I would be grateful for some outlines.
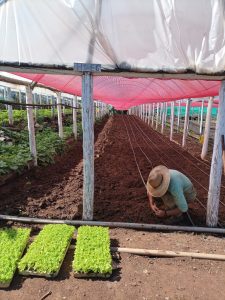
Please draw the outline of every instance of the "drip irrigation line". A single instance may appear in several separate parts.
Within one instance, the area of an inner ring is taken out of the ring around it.
[[[196,226],[195,225],[189,213],[187,211],[187,216],[189,220],[192,225],[192,226]],[[167,166],[167,164],[165,162],[160,159],[163,163]],[[133,132],[133,130],[130,124],[130,121],[128,121],[130,126],[132,130]],[[146,158],[148,158],[146,154],[143,152]],[[153,167],[153,162],[152,165]],[[136,140],[136,137],[135,138]]]
[[[150,140],[151,143],[161,152],[159,148],[156,146],[155,145],[149,138],[141,128],[134,123],[136,122],[133,122],[135,127],[137,127],[135,128],[139,130],[138,131],[142,133],[142,137],[144,133],[145,137],[146,135],[149,141]],[[197,202],[205,209],[206,212],[207,210],[206,206],[204,206],[202,202],[196,197]],[[160,159],[158,159],[162,162],[168,167],[167,162],[166,164],[160,156]],[[158,157],[159,155],[159,154],[153,150],[157,155]],[[220,225],[222,227],[220,223],[218,221],[218,225]],[[224,205],[221,201],[219,202],[223,205]],[[145,139],[143,140],[146,142],[147,142]],[[183,170],[182,168],[179,169]],[[150,147],[149,143],[147,143],[149,145]],[[151,149],[153,149],[152,146]],[[207,190],[206,190],[207,192],[209,191]],[[194,178],[193,179],[196,181]]]
[[[171,161],[171,159],[167,154],[163,153],[160,149],[148,136],[140,127],[140,126],[135,124],[135,127],[141,131],[143,135],[145,135],[147,138],[154,146],[155,147],[159,150],[162,155],[163,156],[164,156],[170,159]],[[193,180],[207,192],[209,191],[200,183],[194,178],[190,175],[188,174],[189,177],[193,179],[191,180]],[[187,173],[182,167],[178,166],[180,170],[181,170],[185,173]],[[178,165],[175,162],[173,163],[176,165]],[[136,124],[136,121],[135,122]]]
[[[180,155],[190,163],[196,168],[202,172],[204,174],[209,177],[210,175],[206,172],[203,170],[197,165],[192,161],[186,157],[183,153],[178,151],[169,144],[169,142],[163,139],[158,131],[155,130],[155,132],[159,138],[165,142],[170,148],[178,154]],[[195,159],[204,164],[204,162],[199,160],[193,156],[189,153],[187,154],[189,154]],[[225,188],[225,186],[221,185],[221,188]],[[206,166],[210,168],[210,166],[206,165]]]
[[[123,115],[122,117],[127,133],[128,137],[132,151],[134,156],[135,162],[141,178],[143,183],[146,189],[146,185],[140,170],[137,160],[133,147],[132,143],[131,142],[130,136],[128,131],[127,126],[124,120],[124,119]]]
[[[133,135],[135,138],[136,144],[138,144],[137,141],[136,137],[135,137],[134,132],[129,120],[129,116],[128,118],[128,122],[133,134]],[[187,213],[188,218],[190,222],[193,225],[191,226],[195,226],[195,225],[190,215]],[[150,160],[144,151],[141,152],[144,154],[148,161],[150,161]],[[138,167],[138,170],[140,170],[140,169],[137,162],[136,156],[135,156],[135,160]],[[130,140],[130,144],[133,150],[133,146],[130,139],[128,140]],[[127,127],[123,118],[124,123],[126,127],[127,130]],[[151,161],[151,165],[153,166],[153,164]],[[134,150],[133,151],[134,155],[135,155]],[[141,149],[139,145],[138,145],[140,149]],[[141,171],[139,171],[140,173],[141,175]],[[128,135],[129,137],[129,132]],[[142,175],[141,176],[143,179]],[[127,131],[128,133],[128,130]]]
[[[133,129],[130,124],[129,117],[128,120],[129,126],[131,130],[136,143],[139,148],[150,164],[151,164],[151,168],[153,168],[153,163],[152,162],[146,154],[142,149],[138,143],[134,133]]]
[[[165,142],[173,151],[173,147],[165,140],[160,136],[160,132],[159,134],[155,129],[154,133],[158,134],[157,135],[161,140],[161,141]],[[205,188],[201,183],[196,180],[190,175],[188,176],[190,177],[199,185],[208,193],[208,189]],[[209,175],[203,171],[198,167],[197,168],[209,177]],[[224,208],[225,206],[225,205],[220,199],[220,203]],[[175,152],[179,155],[180,153],[174,149]],[[225,188],[225,186],[221,185],[221,188]],[[191,162],[187,157],[186,160]],[[181,152],[181,154],[185,159],[185,157]],[[181,169],[184,171],[182,167]],[[166,155],[167,157],[169,156],[167,155]],[[145,134],[144,131],[143,133]]]
[[[82,108],[72,106],[67,104],[59,103],[61,104],[32,104],[20,103],[8,101],[2,100],[1,99],[0,104],[4,104],[12,106],[16,106],[29,107],[47,107],[49,108],[54,107],[56,108],[58,106],[63,106],[75,109],[80,109]]]

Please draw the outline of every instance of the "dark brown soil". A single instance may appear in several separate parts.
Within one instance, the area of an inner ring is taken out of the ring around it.
[[[167,138],[149,127],[137,118],[126,116],[115,116],[109,118],[107,122],[96,127],[95,157],[95,193],[94,220],[154,223],[163,222],[152,214],[149,208],[144,184],[152,167],[161,164],[181,171],[190,177],[198,192],[198,200],[191,214],[193,220],[196,225],[205,225],[206,204],[209,178],[209,167],[207,163],[203,162],[195,154],[195,157]],[[58,158],[56,163],[45,168],[39,168],[22,176],[17,180],[1,187],[0,204],[0,212],[6,214],[47,218],[78,219],[82,218],[82,186],[83,182],[82,165],[82,143],[78,140],[64,156]],[[225,208],[221,203],[220,212],[220,218],[223,223]],[[224,202],[225,189],[224,186],[221,190],[221,202]],[[134,148],[135,159],[131,148],[130,141]],[[141,178],[136,163],[138,164],[143,180]]]
[[[85,299],[90,300],[97,300],[101,299],[114,300],[191,300],[213,300],[224,299],[225,289],[224,281],[225,275],[225,271],[224,262],[216,261],[191,259],[189,258],[152,258],[144,256],[138,256],[126,254],[122,254],[117,267],[112,276],[109,280],[77,279],[73,277],[72,268],[73,251],[69,250],[58,277],[51,280],[41,278],[29,277],[23,277],[16,275],[9,290],[0,290],[0,300],[40,300],[45,295],[50,292],[52,293],[45,299],[50,300],[81,300]],[[186,234],[182,233],[158,233],[119,229],[110,230],[111,238],[117,241],[121,247],[156,249],[180,251],[188,251],[212,253],[224,254],[225,244],[224,238],[219,238],[211,236]]]
[[[159,223],[164,221],[155,217],[149,210],[145,188],[137,168],[136,161],[145,182],[152,167],[161,164],[183,171],[191,178],[197,189],[199,201],[191,213],[192,219],[196,225],[205,224],[205,210],[207,195],[209,167],[173,142],[153,130],[137,118],[126,116],[114,116],[96,127],[95,158],[95,205],[94,218],[98,220],[152,223]],[[115,270],[110,280],[95,280],[75,279],[72,274],[71,263],[74,251],[70,250],[57,279],[49,280],[38,278],[27,278],[16,275],[10,290],[0,291],[0,299],[40,300],[46,293],[52,292],[46,299],[52,300],[63,299],[108,299],[118,300],[129,299],[136,300],[159,299],[170,300],[201,299],[208,300],[224,299],[225,291],[224,281],[225,275],[224,262],[183,258],[149,258],[123,254],[117,263],[119,269]],[[43,168],[39,168],[22,176],[17,180],[0,188],[0,212],[6,214],[51,218],[80,219],[82,212],[82,145],[79,141],[68,150],[64,156],[58,158],[56,164]],[[225,242],[224,238],[202,235],[196,235],[180,233],[152,233],[132,230],[112,229],[111,234],[112,243],[124,247],[130,247],[182,251],[190,251],[225,254]],[[220,206],[220,220],[224,220],[224,207]],[[224,188],[222,188],[221,201],[224,201]],[[135,155],[134,159],[129,140],[131,141]]]

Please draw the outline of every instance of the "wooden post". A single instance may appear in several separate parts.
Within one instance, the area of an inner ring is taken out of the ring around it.
[[[63,96],[61,99],[62,107],[62,115],[65,116],[65,106],[64,103],[65,105],[65,100]]]
[[[27,117],[28,123],[29,141],[30,150],[34,163],[34,165],[37,166],[37,157],[36,142],[35,135],[34,120],[33,111],[33,107],[29,106],[27,106]],[[30,86],[26,86],[26,104],[33,104],[32,91]]]
[[[152,128],[154,125],[154,121],[155,107],[155,103],[153,103],[152,114]]]
[[[101,65],[93,64],[74,64],[74,70],[83,72],[82,79],[82,116],[83,138],[83,174],[84,178],[83,183],[83,220],[93,220],[94,196],[94,139],[93,102],[93,76],[91,72],[101,72]]]
[[[165,111],[166,103],[163,103],[162,119],[161,128],[161,133],[163,134],[164,133],[165,121]]]
[[[152,110],[152,104],[149,104],[148,115],[148,125],[150,125],[151,118]]]
[[[208,105],[206,119],[205,127],[204,138],[202,149],[201,155],[201,159],[205,160],[208,150],[208,145],[210,132],[211,122],[211,114],[213,103],[213,97],[210,97],[208,103]]]
[[[220,101],[219,102],[218,113],[217,118],[215,135],[213,151],[211,166],[209,183],[209,187],[207,207],[207,225],[211,227],[217,226],[218,220],[219,203],[220,197],[220,192],[222,173],[222,145],[221,141],[222,135],[225,135],[225,124],[224,120],[225,112],[225,81],[222,81],[221,84],[219,96]]]
[[[156,124],[155,129],[157,130],[158,129],[159,117],[159,101],[157,104],[157,109],[156,120]]]
[[[163,104],[165,103],[161,103],[160,106],[160,123],[162,123],[163,107]]]
[[[202,100],[201,110],[200,123],[200,128],[199,132],[200,136],[202,135],[203,131],[203,122],[204,108],[204,100]]]
[[[62,114],[62,109],[61,94],[59,91],[57,94],[57,105],[58,121],[58,130],[59,136],[62,140],[64,134],[63,133],[63,129]]]
[[[83,147],[84,171],[83,204],[83,220],[93,220],[93,213],[94,191],[94,139],[93,116],[93,103],[92,99],[93,87],[93,78],[91,74],[85,72],[82,78],[82,115],[83,137]]]
[[[13,126],[11,125],[13,125],[13,110],[12,105],[7,105],[8,115],[9,125]],[[11,90],[11,88],[7,87],[6,90],[6,100],[8,101],[12,101]]]
[[[189,117],[190,111],[191,99],[188,99],[186,102],[186,108],[185,117],[184,128],[183,132],[182,147],[185,147],[186,145],[186,140],[188,133]]]
[[[171,102],[171,109],[170,124],[170,139],[172,142],[173,138],[173,134],[174,122],[174,102]]]
[[[51,110],[51,117],[54,118],[55,114],[55,107],[53,106],[54,104],[54,97],[52,96],[50,96],[50,104],[52,105]]]
[[[77,113],[76,108],[74,108],[72,109],[73,115],[73,131],[75,139],[76,141],[77,139]],[[73,98],[72,106],[75,107],[77,106],[77,98],[75,95]]]
[[[19,103],[21,104],[22,103],[22,99],[21,90],[19,90]],[[24,109],[22,108],[24,107],[20,106],[20,110]]]
[[[180,115],[181,105],[181,101],[178,101],[178,106],[177,121],[177,132],[179,132],[180,122]]]

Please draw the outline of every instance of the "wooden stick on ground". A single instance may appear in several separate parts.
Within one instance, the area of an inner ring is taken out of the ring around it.
[[[111,247],[111,251],[113,252],[128,253],[133,254],[150,256],[159,257],[188,257],[201,259],[216,260],[225,261],[225,255],[213,254],[202,253],[186,252],[175,251],[159,250],[142,249],[130,248]]]

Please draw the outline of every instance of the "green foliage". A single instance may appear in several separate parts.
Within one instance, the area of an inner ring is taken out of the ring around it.
[[[13,109],[13,119],[15,124],[17,124],[23,121],[27,121],[27,111],[25,110],[21,110]],[[51,109],[37,109],[37,121],[38,123],[42,123],[46,117],[50,119],[53,117]],[[8,111],[6,110],[1,110],[0,113],[0,126],[6,126],[9,124],[8,119]],[[68,116],[72,114],[72,109],[68,108],[66,108],[65,111],[65,115]],[[57,115],[57,110],[55,107],[54,114],[56,117]],[[66,123],[65,125],[70,125]],[[71,121],[70,124],[72,123]]]
[[[29,132],[25,131],[15,132],[7,129],[3,129],[6,135],[12,139],[12,144],[7,144],[3,142],[0,142],[0,175],[3,175],[13,171],[21,172],[27,164],[28,161],[32,159],[29,148],[28,133]],[[54,158],[57,154],[61,154],[65,150],[66,144],[66,140],[73,134],[72,130],[72,126],[64,126],[64,140],[60,139],[57,132],[54,132],[52,128],[47,128],[42,131],[36,133],[36,139],[38,158],[38,164],[41,166],[45,166],[49,164],[54,162]]]
[[[91,273],[112,274],[112,260],[110,252],[110,246],[109,229],[107,228],[95,226],[81,226],[78,230],[77,240],[76,247],[73,264],[73,268],[75,272],[82,273]]]
[[[0,283],[9,283],[12,279],[15,271],[17,267],[18,262],[21,256],[28,241],[30,233],[30,229],[21,228],[15,229],[10,229],[6,228],[0,230]]]
[[[0,142],[0,175],[3,175],[8,173],[11,171],[15,171],[20,172],[24,167],[27,163],[27,161],[31,160],[31,155],[29,149],[28,139],[28,135],[26,131],[21,131],[20,133],[11,131],[6,129],[3,129],[6,135],[12,139],[12,144],[7,144],[3,142]]]
[[[74,232],[75,228],[71,226],[64,224],[45,225],[34,241],[29,247],[27,252],[20,262],[18,266],[20,272],[26,271],[30,271],[36,273],[43,274],[47,274],[51,275],[58,271],[60,267],[65,254],[65,252],[70,242]]]

